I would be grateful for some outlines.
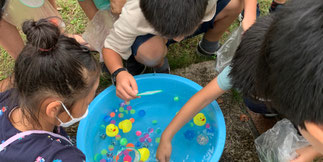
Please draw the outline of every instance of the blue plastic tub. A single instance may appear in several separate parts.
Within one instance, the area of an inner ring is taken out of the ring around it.
[[[111,121],[110,113],[115,112],[115,117],[111,119],[116,120],[116,126],[122,120],[132,118],[136,119],[129,133],[124,133],[119,129],[119,136],[127,139],[127,143],[131,143],[135,145],[134,151],[143,147],[148,147],[150,154],[148,161],[155,161],[156,151],[161,133],[180,109],[189,99],[192,96],[202,88],[201,86],[192,81],[182,77],[166,74],[146,74],[135,77],[139,88],[139,93],[147,91],[158,90],[162,90],[162,92],[154,95],[146,96],[131,101],[130,105],[134,111],[130,114],[130,110],[126,113],[126,107],[119,109],[122,100],[116,96],[115,86],[110,86],[97,96],[90,105],[88,117],[81,121],[78,128],[77,139],[77,147],[86,155],[87,161],[111,161],[112,156],[116,157],[117,152],[125,148],[125,146],[121,146],[120,137],[119,138],[105,136],[105,128]],[[206,117],[206,124],[202,126],[198,126],[194,124],[193,120],[184,126],[174,137],[172,143],[172,152],[171,161],[209,161],[214,162],[219,160],[223,151],[225,143],[226,135],[225,123],[223,115],[216,101],[214,101],[201,111]],[[201,145],[200,135],[207,136],[205,143]],[[142,138],[146,139],[144,143],[139,142]],[[143,137],[145,135],[149,136],[149,140]],[[123,118],[119,119],[121,113],[123,114]],[[140,131],[143,135],[136,134]],[[142,116],[142,112],[145,112],[145,116]]]

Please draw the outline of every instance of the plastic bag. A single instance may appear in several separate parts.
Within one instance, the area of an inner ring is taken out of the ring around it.
[[[297,131],[293,125],[289,120],[285,119],[283,119],[275,124],[275,126],[264,133],[258,137],[255,141],[255,145],[261,162],[288,162],[291,160],[295,159],[298,155],[295,150],[305,147],[309,145],[309,144],[306,139],[298,134]]]
[[[230,36],[221,47],[217,52],[217,58],[216,67],[216,71],[220,73],[225,67],[229,65],[235,53],[235,52],[241,41],[242,34],[243,30],[241,24],[239,27],[232,32]]]
[[[3,19],[4,19],[11,24],[17,27],[21,27],[21,26],[24,21],[32,19],[36,21],[43,18],[54,17],[60,17],[60,16],[56,9],[50,4],[48,0],[7,0],[4,9]]]
[[[100,53],[100,61],[103,61],[102,56],[102,49],[106,38],[112,28],[114,23],[118,18],[118,17],[114,15],[109,11],[111,10],[99,10],[93,18],[88,24],[82,36],[85,41],[91,45],[94,49]]]

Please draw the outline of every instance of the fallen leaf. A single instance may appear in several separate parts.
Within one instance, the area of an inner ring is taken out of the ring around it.
[[[249,121],[249,117],[247,115],[243,114],[241,114],[240,117],[240,121],[245,122]]]
[[[224,100],[219,98],[219,99],[216,100],[218,104],[221,104],[225,101]]]

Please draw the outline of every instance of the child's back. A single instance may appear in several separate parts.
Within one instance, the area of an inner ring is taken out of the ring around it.
[[[39,162],[50,161],[54,161],[58,162],[62,159],[69,161],[81,161],[86,158],[83,153],[79,150],[76,147],[72,146],[70,142],[63,139],[62,137],[66,138],[69,138],[64,130],[60,127],[56,127],[53,132],[54,133],[60,135],[61,137],[52,135],[44,133],[45,134],[33,134],[20,138],[14,142],[7,148],[0,152],[0,161],[6,162],[11,161],[34,161]],[[0,106],[1,110],[0,121],[0,140],[3,142],[7,140],[17,134],[22,132],[14,127],[11,123],[9,117],[10,112],[17,106],[18,102],[14,102],[10,100],[13,90],[9,90],[3,93],[0,93]]]
[[[34,161],[38,162],[53,161],[85,161],[85,155],[71,143],[68,136],[62,127],[67,127],[87,116],[87,107],[95,95],[95,91],[98,85],[100,69],[98,64],[87,48],[82,46],[73,39],[62,35],[57,27],[45,19],[42,19],[37,22],[31,21],[24,22],[23,30],[27,38],[27,43],[17,60],[15,64],[14,73],[14,88],[0,94],[0,140],[2,141],[0,145],[0,161]]]

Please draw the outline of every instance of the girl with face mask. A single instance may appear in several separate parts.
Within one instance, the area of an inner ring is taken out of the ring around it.
[[[42,19],[36,22],[31,20],[24,22],[22,29],[26,35],[27,41],[26,45],[15,62],[14,73],[14,88],[6,91],[0,94],[0,142],[0,161],[62,161],[85,161],[85,157],[82,152],[72,145],[62,127],[68,127],[86,117],[88,110],[88,106],[93,99],[99,83],[99,79],[100,69],[98,63],[87,48],[81,45],[75,40],[64,35],[60,32],[59,28],[46,19]]]

